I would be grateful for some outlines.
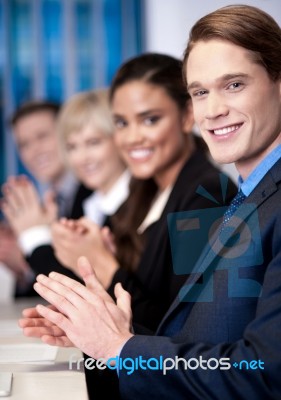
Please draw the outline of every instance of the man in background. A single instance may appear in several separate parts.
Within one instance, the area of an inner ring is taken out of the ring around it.
[[[28,283],[33,281],[32,269],[36,274],[38,266],[44,268],[45,263],[55,262],[51,242],[49,224],[57,217],[79,218],[82,214],[82,201],[92,192],[79,183],[67,167],[64,162],[56,130],[56,119],[61,106],[57,103],[46,101],[32,101],[22,105],[16,110],[11,119],[14,137],[18,152],[24,166],[40,185],[47,189],[42,203],[33,184],[27,177],[9,177],[7,181],[3,186],[3,192],[6,199],[10,199],[12,206],[8,211],[4,200],[2,208],[5,215],[11,225],[0,230],[0,236],[5,244],[5,252],[0,253],[0,260],[11,270],[16,272],[17,284],[16,295],[28,295],[34,291]],[[61,273],[69,270],[59,266]]]

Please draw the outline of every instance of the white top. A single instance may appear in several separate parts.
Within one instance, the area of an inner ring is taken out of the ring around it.
[[[21,233],[18,238],[18,243],[20,248],[25,256],[29,256],[37,247],[44,245],[48,245],[52,243],[52,239],[51,230],[49,225],[38,225],[25,230]]]
[[[129,194],[129,187],[131,176],[130,172],[127,169],[119,178],[115,183],[111,189],[105,194],[101,193],[100,191],[96,191],[86,199],[84,200],[83,205],[84,215],[90,220],[101,226],[105,220],[106,216],[110,216],[114,214],[127,198]]]
[[[173,186],[168,186],[164,191],[160,192],[154,201],[144,220],[141,224],[138,229],[138,233],[141,234],[153,223],[159,220],[161,216],[166,205],[172,190]]]

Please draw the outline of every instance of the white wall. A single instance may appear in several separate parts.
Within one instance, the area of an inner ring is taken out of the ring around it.
[[[281,0],[186,0],[144,0],[145,4],[145,14],[144,16],[146,28],[145,50],[150,51],[169,54],[176,57],[181,58],[187,42],[190,29],[197,20],[204,15],[221,7],[232,4],[245,4],[255,6],[260,8],[267,12],[281,25]],[[222,168],[226,171],[236,180],[237,176],[237,172],[233,165],[227,165]]]
[[[145,15],[146,33],[145,46],[147,51],[164,52],[177,57],[181,57],[185,48],[187,41],[189,32],[194,23],[202,16],[218,8],[231,4],[245,4],[255,6],[260,8],[267,12],[281,25],[281,0],[191,0],[144,0],[145,4]]]

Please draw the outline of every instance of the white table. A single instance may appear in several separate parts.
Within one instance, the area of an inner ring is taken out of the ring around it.
[[[68,349],[59,348],[58,354],[55,362],[50,364],[41,365],[31,364],[0,364],[0,372],[8,371],[13,372],[13,382],[11,395],[8,397],[1,397],[1,399],[18,400],[88,400],[87,389],[83,370],[69,370],[69,356],[75,354],[76,359],[82,357],[81,352],[74,348],[66,348]],[[43,301],[31,300],[19,301],[9,304],[0,304],[0,320],[17,320],[21,315],[21,311],[26,308]],[[0,344],[37,343],[41,343],[39,339],[28,338],[21,334],[17,335],[4,336],[2,332],[0,335]]]
[[[16,285],[14,274],[0,261],[0,307],[1,305],[2,306],[1,302],[6,303],[11,301],[13,297],[15,289],[15,285]],[[0,316],[1,314],[1,307],[0,308]]]

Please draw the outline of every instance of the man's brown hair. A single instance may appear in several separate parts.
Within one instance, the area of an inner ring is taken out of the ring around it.
[[[33,100],[35,101],[31,101],[23,103],[20,107],[16,109],[13,115],[11,116],[10,121],[11,125],[15,125],[21,118],[31,114],[43,111],[48,111],[52,112],[55,116],[57,115],[60,109],[60,104],[55,102],[48,101],[42,100]]]
[[[198,41],[207,41],[213,39],[218,39],[230,42],[246,49],[252,53],[253,61],[260,64],[267,70],[268,74],[273,81],[278,80],[281,76],[281,29],[275,20],[267,13],[255,7],[244,5],[231,5],[219,9],[203,17],[195,23],[190,33],[188,43],[184,53],[183,68],[184,79],[186,80],[186,66],[189,54]]]

